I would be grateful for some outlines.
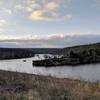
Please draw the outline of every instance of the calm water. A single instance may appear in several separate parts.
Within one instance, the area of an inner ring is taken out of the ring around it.
[[[36,67],[32,65],[32,61],[38,59],[44,59],[42,55],[41,56],[32,58],[22,59],[8,60],[4,60],[0,61],[0,69],[5,70],[14,71],[28,73],[42,75],[50,75],[54,77],[63,78],[81,79],[82,80],[96,81],[99,80],[100,82],[100,64],[96,64],[84,65],[74,67],[68,66],[53,67],[49,68],[41,67]],[[22,61],[25,60],[26,60],[26,62]]]

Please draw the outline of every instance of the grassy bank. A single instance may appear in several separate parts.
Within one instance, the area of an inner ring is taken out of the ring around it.
[[[93,83],[80,81],[78,80],[65,79],[61,79],[49,77],[47,77],[35,75],[24,74],[12,72],[0,71],[0,100],[100,100],[100,83],[98,82]]]

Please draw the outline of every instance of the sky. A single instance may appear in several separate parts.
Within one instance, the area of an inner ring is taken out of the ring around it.
[[[39,48],[43,47],[47,48],[58,47],[64,47],[76,45],[91,43],[100,42],[100,0],[0,0],[0,47],[24,47]]]

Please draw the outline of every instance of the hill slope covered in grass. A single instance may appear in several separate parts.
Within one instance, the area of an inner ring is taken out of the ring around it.
[[[49,77],[49,76],[47,77],[35,75],[23,74],[15,72],[0,71],[0,100],[100,100],[100,82],[91,83],[89,82],[85,82],[77,80],[65,79],[61,79]]]

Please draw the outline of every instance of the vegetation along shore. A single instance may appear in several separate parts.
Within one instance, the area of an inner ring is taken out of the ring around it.
[[[60,51],[58,55],[56,57],[56,54],[53,58],[47,57],[46,56],[45,60],[39,60],[33,61],[33,65],[36,66],[44,66],[48,67],[55,66],[70,65],[73,66],[86,64],[99,63],[100,63],[100,43],[95,43],[97,44],[93,44],[85,45],[71,47],[61,49],[63,50],[58,50]]]

